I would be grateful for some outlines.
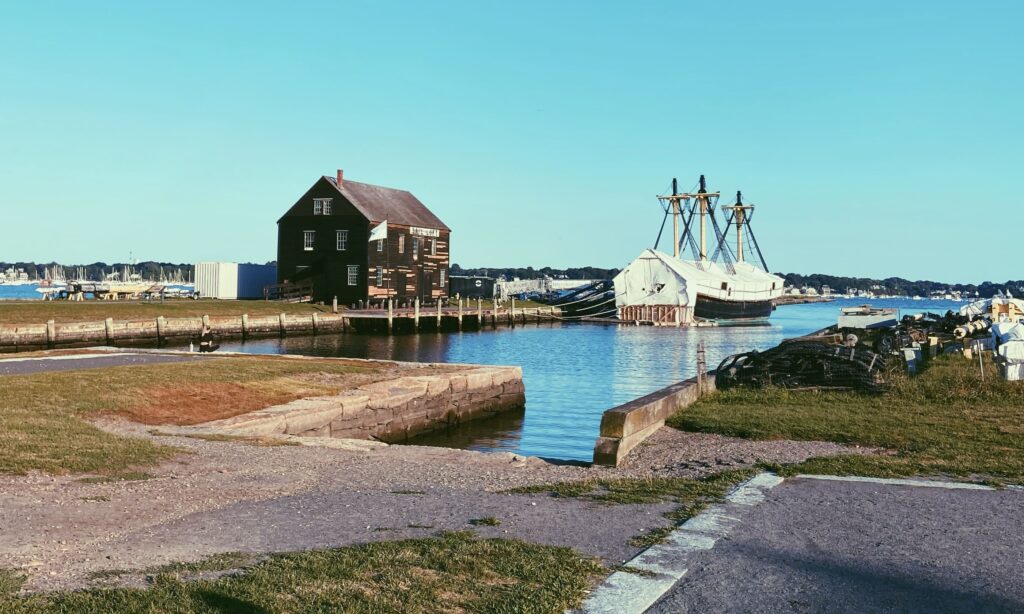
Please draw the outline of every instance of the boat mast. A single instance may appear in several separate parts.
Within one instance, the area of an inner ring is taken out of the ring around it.
[[[718,192],[708,193],[706,189],[705,175],[700,175],[698,192],[694,195],[699,206],[700,220],[700,252],[699,256],[701,261],[705,261],[708,259],[707,238],[707,217],[712,211],[710,200],[712,197],[717,198],[721,194]]]
[[[733,212],[733,217],[732,221],[736,224],[736,244],[737,248],[736,255],[737,262],[745,262],[743,236],[743,225],[747,223],[751,215],[747,212],[753,212],[754,205],[750,204],[744,205],[742,201],[742,195],[741,191],[737,191],[735,204],[723,208]]]
[[[673,235],[673,256],[678,259],[679,256],[679,232],[678,223],[680,212],[680,208],[678,196],[677,179],[673,177],[672,184],[672,197],[670,200],[672,208]]]

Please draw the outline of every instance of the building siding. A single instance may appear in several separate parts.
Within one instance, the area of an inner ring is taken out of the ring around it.
[[[314,301],[329,302],[336,296],[340,304],[351,304],[369,299],[382,300],[388,296],[410,300],[415,297],[430,299],[447,296],[450,244],[450,231],[438,230],[436,254],[430,254],[429,237],[420,237],[419,254],[413,258],[413,235],[410,227],[390,224],[384,252],[378,252],[376,243],[368,243],[369,232],[379,221],[366,219],[325,179],[321,179],[300,198],[278,222],[278,282],[312,282]],[[331,215],[313,215],[313,201],[320,198],[332,198]],[[347,250],[337,251],[336,230],[348,230]],[[304,250],[304,231],[316,232],[314,248],[310,251]],[[359,266],[357,285],[348,286],[348,266]],[[377,285],[376,269],[379,265],[384,268],[381,287]],[[440,270],[445,270],[445,286],[440,285]],[[400,238],[404,234],[404,250],[399,252]]]

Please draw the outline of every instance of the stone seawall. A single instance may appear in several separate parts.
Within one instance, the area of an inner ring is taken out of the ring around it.
[[[200,425],[199,429],[207,432],[250,437],[285,435],[358,439],[373,439],[390,443],[402,442],[418,434],[524,407],[525,395],[521,367],[477,367],[445,374],[424,376],[409,376],[365,385],[336,396],[301,399],[282,405]]]

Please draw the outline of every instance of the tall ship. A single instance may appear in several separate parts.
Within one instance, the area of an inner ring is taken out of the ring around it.
[[[767,321],[774,309],[774,301],[783,294],[784,279],[770,273],[750,224],[756,206],[743,201],[742,193],[737,191],[735,203],[719,206],[720,193],[707,191],[705,176],[701,175],[694,192],[679,192],[677,179],[673,179],[671,193],[657,196],[665,214],[654,247],[645,251],[614,278],[618,318],[656,325],[683,325],[703,320],[726,324],[747,324]],[[671,254],[658,250],[669,216],[672,220]],[[719,216],[723,216],[724,228],[719,222]]]

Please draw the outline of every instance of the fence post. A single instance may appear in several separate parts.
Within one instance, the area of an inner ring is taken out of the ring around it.
[[[286,313],[283,312],[279,314],[279,332],[281,336],[285,335],[286,331]]]
[[[387,300],[387,330],[390,335],[393,331],[393,299],[389,297]]]
[[[48,346],[53,346],[55,341],[56,336],[55,327],[55,321],[51,319],[46,322],[46,340]]]
[[[165,324],[166,322],[164,316],[158,316],[156,319],[158,345],[164,341],[165,333]]]
[[[332,313],[337,314],[338,312],[338,301],[337,296],[334,296],[332,302]]]
[[[105,329],[106,343],[107,345],[111,345],[113,340],[113,318],[106,318],[104,322]]]
[[[414,301],[414,331],[417,332],[419,331],[420,309],[420,301],[418,295]]]
[[[249,314],[243,312],[242,317],[242,340],[249,336]]]
[[[458,302],[458,330],[462,331],[463,321],[463,299],[459,297]]]

